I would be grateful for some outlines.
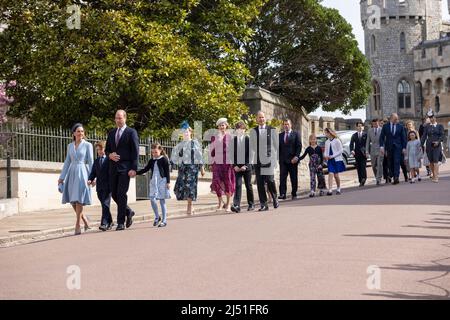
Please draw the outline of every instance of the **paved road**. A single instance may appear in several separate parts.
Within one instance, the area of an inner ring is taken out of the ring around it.
[[[167,228],[158,229],[146,224],[135,225],[128,231],[89,234],[0,249],[0,299],[32,298],[109,299],[336,299],[450,299],[450,174],[447,173],[438,185],[427,180],[417,185],[402,184],[398,186],[369,187],[346,192],[339,196],[284,202],[278,210],[265,213],[208,216],[171,220]],[[71,265],[78,265],[81,271],[81,290],[67,290],[67,267]],[[367,289],[367,268],[372,265],[380,266],[380,289]]]

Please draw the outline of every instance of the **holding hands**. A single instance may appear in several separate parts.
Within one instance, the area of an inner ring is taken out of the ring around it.
[[[137,174],[135,170],[131,170],[128,172],[128,176],[132,178],[136,176]]]

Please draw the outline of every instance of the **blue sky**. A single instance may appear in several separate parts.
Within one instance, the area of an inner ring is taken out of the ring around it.
[[[325,0],[321,3],[325,6],[334,8],[339,10],[340,14],[351,24],[353,28],[353,32],[359,44],[359,47],[362,52],[364,52],[364,35],[360,19],[360,8],[359,6],[360,0]],[[361,118],[365,120],[365,109],[364,109],[353,112],[350,116],[343,116],[340,112],[335,112],[331,113],[318,110],[311,114],[318,115],[337,116],[341,116],[345,118],[353,118],[351,117]],[[448,14],[447,0],[443,0],[443,5],[444,19],[450,20],[450,16]]]

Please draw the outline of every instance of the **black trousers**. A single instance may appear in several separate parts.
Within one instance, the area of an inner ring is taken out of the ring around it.
[[[265,184],[267,184],[269,193],[270,193],[273,200],[273,201],[277,201],[277,193],[274,175],[261,175],[261,169],[259,166],[255,166],[255,170],[257,185],[258,194],[261,206],[266,206],[268,201],[265,186]]]
[[[112,223],[113,221],[110,209],[111,197],[111,192],[107,191],[99,190],[97,192],[97,196],[100,202],[101,202],[102,210],[102,214],[101,223],[102,225],[106,225]]]
[[[253,206],[254,204],[254,197],[252,183],[251,181],[252,177],[252,173],[251,169],[243,172],[235,172],[236,184],[235,183],[236,188],[233,201],[233,205],[236,207],[240,207],[241,202],[242,190],[242,180],[244,180],[247,196],[247,201],[249,206]]]
[[[401,156],[401,160],[400,165],[406,182],[408,179],[408,172],[405,161],[404,160],[404,156],[402,152]]]
[[[285,196],[287,192],[287,178],[289,174],[292,188],[292,193],[291,191],[292,196],[296,196],[298,191],[298,163],[296,164],[281,162],[280,163],[280,195]]]
[[[125,224],[125,218],[131,214],[131,210],[127,204],[127,193],[129,188],[130,178],[127,172],[118,172],[113,169],[110,173],[110,188],[112,193],[112,197],[116,203],[118,207],[117,222],[119,224]]]
[[[367,172],[366,168],[367,164],[367,158],[363,156],[357,156],[356,158],[355,156],[355,161],[357,170],[358,178],[359,183],[363,182],[362,181],[367,179]]]

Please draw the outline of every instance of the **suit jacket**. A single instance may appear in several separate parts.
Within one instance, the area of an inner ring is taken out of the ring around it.
[[[350,143],[350,152],[354,151],[355,153],[355,158],[365,158],[367,137],[367,134],[364,132],[361,133],[361,138],[359,138],[358,132],[357,132],[352,135]]]
[[[120,155],[120,160],[117,162],[111,161],[110,166],[110,170],[115,170],[118,172],[128,172],[129,170],[133,170],[137,171],[138,166],[139,148],[139,139],[136,130],[127,126],[123,132],[117,146],[116,147],[115,139],[116,133],[118,129],[116,128],[112,130],[108,133],[107,143],[106,144],[105,152],[109,157],[109,154],[115,152]]]
[[[380,147],[384,147],[387,151],[391,151],[395,148],[400,149],[406,149],[407,142],[406,139],[406,134],[403,125],[399,124],[395,124],[396,127],[395,132],[395,136],[391,130],[391,123],[389,122],[383,126],[380,136]]]
[[[287,143],[284,142],[285,136],[285,132],[280,132],[279,137],[279,159],[280,163],[291,163],[291,160],[296,157],[300,159],[301,153],[302,145],[300,137],[300,134],[296,131],[291,130],[288,137]]]
[[[247,167],[247,171],[251,170],[250,157],[250,139],[248,136],[244,136],[244,143],[238,143],[238,138],[237,136],[233,138],[233,167],[238,166],[236,167],[242,168],[240,167],[246,166]]]
[[[89,176],[88,180],[94,181],[96,178],[96,190],[97,192],[101,191],[110,192],[109,179],[109,160],[107,156],[106,155],[104,159],[102,165],[100,165],[100,157],[99,157],[94,161],[91,172]]]
[[[278,140],[275,128],[270,126],[266,125],[265,133],[267,138],[266,140],[267,146],[260,146],[260,134],[259,126],[251,130],[250,134],[251,152],[252,163],[255,163],[257,167],[262,167],[269,168],[277,158],[278,146]],[[260,159],[260,147],[262,147],[266,150],[261,150],[261,155],[265,155],[265,159]],[[266,152],[265,154],[262,152]]]
[[[380,153],[380,136],[382,129],[383,128],[377,128],[378,132],[379,133],[375,133],[375,128],[370,128],[367,133],[366,148],[366,152],[369,152],[370,155],[374,157],[379,155]]]

